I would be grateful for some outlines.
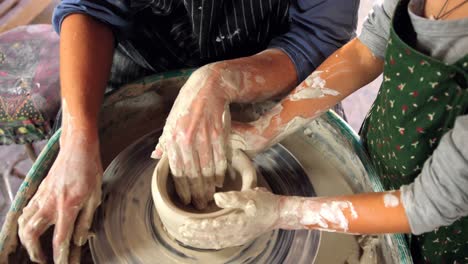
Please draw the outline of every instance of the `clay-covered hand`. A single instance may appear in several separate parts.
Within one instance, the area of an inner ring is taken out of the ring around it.
[[[41,263],[45,263],[46,259],[41,248],[39,238],[50,226],[55,225],[53,240],[54,263],[69,263],[69,256],[70,242],[73,237],[73,243],[78,246],[82,246],[87,240],[94,212],[100,203],[101,195],[101,180],[103,171],[100,159],[98,143],[89,141],[89,139],[74,132],[73,140],[65,141],[62,133],[61,149],[55,161],[48,174],[40,185],[36,193],[24,209],[22,214],[18,220],[20,241],[26,249],[32,261]]]
[[[192,202],[197,208],[201,209],[207,206],[208,201],[212,200],[215,190],[215,186],[222,187],[227,166],[226,151],[226,137],[230,122],[228,106],[230,100],[227,91],[235,89],[232,83],[221,77],[220,73],[210,64],[195,71],[181,89],[169,115],[158,145],[152,155],[153,158],[161,158],[162,153],[166,152],[174,179],[176,190],[184,205]]]
[[[276,195],[262,188],[254,188],[256,189],[239,192],[234,192],[216,193],[214,197],[217,205],[222,208],[238,209],[231,213],[217,218],[200,220],[190,219],[180,228],[180,232],[186,241],[180,241],[195,247],[210,249],[218,249],[246,244],[264,233],[272,230],[278,228],[280,217],[280,204],[281,196]]]
[[[233,148],[240,149],[250,156],[254,156],[255,154],[260,152],[267,148],[275,143],[273,138],[267,136],[269,135],[265,135],[259,127],[262,127],[262,123],[265,119],[269,118],[265,116],[261,116],[259,120],[248,123],[239,122],[233,121],[231,125],[231,133],[229,136],[229,142]]]

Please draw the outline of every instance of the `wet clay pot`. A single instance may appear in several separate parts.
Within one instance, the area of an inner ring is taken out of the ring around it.
[[[157,165],[152,178],[151,188],[154,204],[161,220],[168,234],[180,242],[184,240],[178,232],[187,219],[205,219],[214,218],[233,213],[234,209],[219,209],[213,201],[210,202],[207,208],[201,211],[196,209],[191,205],[184,205],[180,202],[175,190],[169,167],[169,163],[166,155],[163,156]],[[238,191],[251,189],[257,187],[257,180],[256,171],[251,160],[241,150],[236,150],[232,157],[232,161],[228,168],[222,188],[216,190],[217,192],[232,191]]]

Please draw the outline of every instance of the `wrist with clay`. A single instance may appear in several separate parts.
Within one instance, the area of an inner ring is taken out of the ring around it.
[[[242,135],[243,144],[246,146],[246,151],[257,153],[277,143],[276,139],[281,131],[278,120],[279,118],[280,112],[273,109],[267,113],[263,115],[258,119],[249,123],[235,126],[232,132],[234,134]],[[277,108],[276,106],[273,108]]]
[[[250,156],[254,156],[255,154],[260,152],[270,146],[268,139],[264,137],[258,132],[257,128],[249,123],[243,123],[235,122],[229,136],[229,140],[232,148],[242,149],[244,152]]]
[[[227,104],[231,102],[231,93],[228,91],[233,89],[232,88],[227,79],[221,74],[221,70],[217,63],[212,63],[204,66],[198,69],[193,73],[191,77],[199,79],[204,80],[204,84],[200,90],[199,98],[210,98],[214,97],[223,100]]]
[[[301,220],[303,212],[303,208],[304,198],[300,197],[292,196],[281,196],[279,203],[279,219],[275,227],[275,228],[282,229],[290,230],[303,229],[305,225],[301,224]]]
[[[62,101],[62,106],[63,110],[62,115],[62,122],[61,126],[62,130],[60,138],[60,142],[61,148],[69,147],[77,147],[78,149],[89,148],[95,148],[99,143],[97,120],[84,114],[79,115],[71,114],[66,100],[64,98]]]
[[[226,100],[230,102],[243,103],[248,103],[272,97],[262,89],[254,89],[254,85],[258,87],[264,86],[263,82],[265,82],[263,77],[256,76],[255,72],[262,72],[263,69],[250,65],[251,57],[244,57],[241,65],[238,61],[225,61],[217,62],[207,65],[207,68],[219,78],[219,85],[222,87],[216,87],[222,89]],[[257,81],[258,77],[262,80],[262,84]]]
[[[99,154],[99,139],[97,129],[87,128],[74,128],[77,126],[67,122],[62,125],[62,131],[59,142],[61,150],[84,151],[94,155],[90,156],[96,156],[93,154]]]
[[[97,128],[76,128],[76,125],[66,124],[62,124],[62,130],[60,140],[61,145],[66,145],[71,144],[78,141],[85,145],[85,146],[90,145],[94,145],[98,144],[99,140]]]

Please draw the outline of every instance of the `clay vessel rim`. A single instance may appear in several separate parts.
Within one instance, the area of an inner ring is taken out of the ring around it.
[[[228,214],[234,211],[236,209],[226,209],[224,208],[214,212],[206,213],[193,213],[185,211],[176,206],[171,200],[167,191],[167,188],[163,188],[161,187],[166,186],[169,175],[169,164],[167,156],[163,154],[163,156],[158,162],[153,174],[152,181],[152,186],[156,188],[155,192],[161,199],[166,207],[172,211],[176,214],[195,219],[200,219],[213,218]],[[243,180],[241,190],[249,189],[255,187],[256,183],[256,174],[254,169],[253,172],[246,172],[253,176],[252,182],[248,183],[244,182],[245,178],[239,171],[240,168],[236,168],[236,166],[232,166],[233,169],[238,171]],[[250,159],[243,153],[238,153],[240,159]]]
[[[221,210],[209,213],[191,213],[183,210],[176,206],[170,198],[166,188],[161,188],[162,186],[166,186],[168,177],[169,177],[169,173],[157,173],[164,170],[169,170],[169,166],[168,162],[167,157],[163,156],[158,162],[157,168],[154,172],[152,179],[153,183],[152,185],[157,187],[157,191],[156,191],[162,200],[165,206],[167,206],[170,210],[179,215],[183,215],[188,217],[197,219],[198,218],[202,219],[209,218],[217,217],[233,211],[232,209],[221,209]],[[162,165],[158,164],[162,162]]]

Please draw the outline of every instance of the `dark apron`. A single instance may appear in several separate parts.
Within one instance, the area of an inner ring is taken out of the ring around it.
[[[409,0],[400,1],[395,11],[392,26],[385,56],[384,79],[377,97],[364,123],[361,133],[370,157],[379,174],[385,189],[399,189],[401,185],[411,184],[420,173],[425,161],[429,158],[443,135],[453,127],[456,117],[467,113],[468,105],[468,55],[451,65],[430,57],[415,50],[416,36],[408,12],[408,6]],[[411,236],[410,242],[413,258],[416,263],[468,263],[468,218],[464,217],[448,227],[440,227],[436,231],[417,236]]]

